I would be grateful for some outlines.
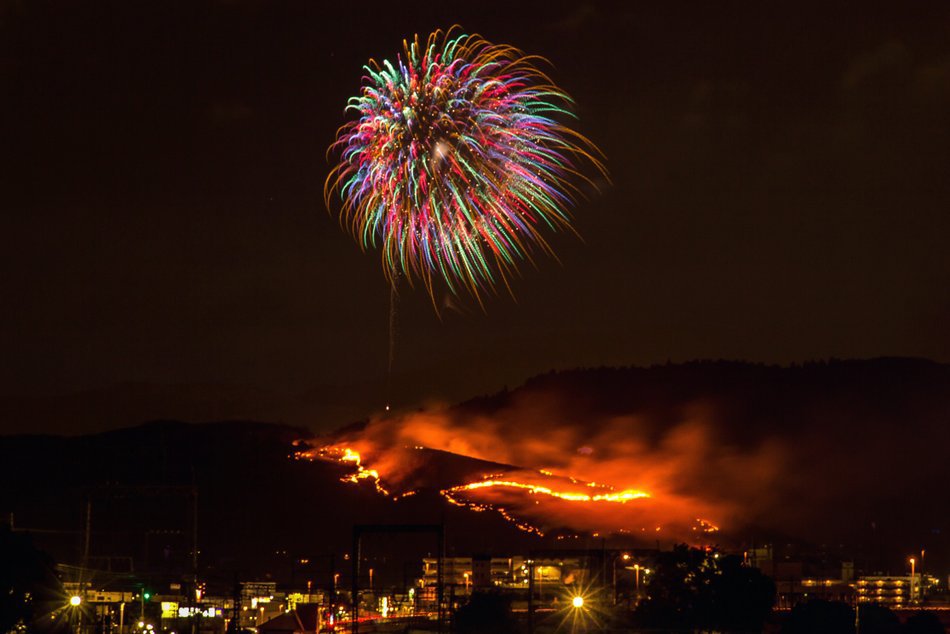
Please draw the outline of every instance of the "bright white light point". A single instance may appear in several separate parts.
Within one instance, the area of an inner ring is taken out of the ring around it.
[[[583,597],[579,596],[575,596],[572,600],[572,604],[574,608],[579,608],[583,607],[584,603],[584,601]]]
[[[73,606],[77,606],[81,604],[81,597],[79,596],[72,596],[70,599],[70,604]]]
[[[450,146],[443,141],[437,141],[432,147],[432,153],[431,166],[433,169],[438,168],[443,161],[444,161],[450,150]]]

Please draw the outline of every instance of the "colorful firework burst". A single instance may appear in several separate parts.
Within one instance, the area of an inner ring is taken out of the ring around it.
[[[431,34],[423,48],[417,35],[394,63],[369,61],[360,96],[351,98],[346,108],[359,116],[341,127],[329,152],[340,160],[327,179],[325,191],[328,208],[337,191],[342,202],[341,219],[364,248],[381,247],[384,271],[392,284],[402,275],[411,283],[421,279],[432,296],[434,280],[443,279],[453,294],[465,289],[480,301],[481,292],[509,285],[509,278],[537,249],[555,256],[542,232],[571,228],[568,210],[580,193],[578,184],[592,181],[582,173],[586,167],[606,176],[598,149],[588,140],[558,121],[570,118],[571,98],[536,67],[540,58],[527,56],[510,46],[492,44],[477,35],[466,35],[456,27]]]

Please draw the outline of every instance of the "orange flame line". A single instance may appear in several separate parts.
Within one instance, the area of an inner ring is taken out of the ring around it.
[[[647,498],[651,497],[649,493],[640,490],[630,489],[613,493],[593,494],[565,492],[556,491],[548,487],[523,483],[509,480],[487,480],[458,486],[445,490],[449,492],[460,492],[492,487],[499,487],[514,488],[528,491],[535,494],[542,494],[573,502],[611,502],[623,504],[630,500]]]

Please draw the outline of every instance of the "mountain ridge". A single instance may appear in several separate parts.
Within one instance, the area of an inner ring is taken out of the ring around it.
[[[427,408],[339,427],[338,433],[317,435],[304,426],[250,421],[211,422],[153,421],[133,427],[76,436],[34,434],[0,436],[0,477],[10,484],[0,492],[0,511],[18,527],[62,531],[63,538],[39,537],[58,559],[75,562],[85,501],[92,497],[92,553],[101,557],[110,547],[138,561],[155,561],[163,550],[142,535],[168,530],[171,561],[188,551],[189,500],[155,494],[163,487],[183,491],[198,486],[199,545],[208,571],[236,568],[281,576],[273,552],[344,552],[353,523],[446,522],[457,552],[508,552],[538,543],[493,512],[477,513],[446,503],[437,492],[489,464],[535,468],[518,443],[535,439],[546,442],[568,432],[592,445],[567,445],[569,464],[604,456],[625,465],[623,455],[610,456],[616,442],[596,445],[597,438],[629,439],[635,429],[645,450],[632,469],[654,455],[668,457],[672,431],[695,429],[695,419],[710,436],[700,453],[674,464],[673,485],[738,504],[747,514],[741,531],[729,539],[767,538],[889,543],[896,552],[913,552],[926,545],[930,561],[949,560],[945,535],[950,535],[945,460],[941,460],[950,413],[950,365],[925,360],[887,359],[821,362],[787,367],[716,361],[646,367],[577,369],[538,375],[516,388],[474,398],[436,411],[449,441],[465,440],[473,430],[496,442],[511,460],[490,459],[458,444],[454,452],[434,444],[422,457],[412,485],[420,494],[396,501],[378,494],[370,484],[343,483],[348,466],[292,459],[302,444],[348,441],[392,423],[401,426],[404,416],[433,414]],[[768,525],[782,507],[812,518],[827,516],[825,534],[814,526]],[[766,488],[742,474],[744,468],[774,461],[779,472]],[[148,490],[143,509],[116,492]],[[695,460],[711,461],[697,472]],[[593,457],[575,452],[594,448]],[[845,485],[855,490],[842,498]]]

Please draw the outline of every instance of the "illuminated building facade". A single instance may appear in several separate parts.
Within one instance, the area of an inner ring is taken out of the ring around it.
[[[758,569],[773,580],[776,586],[776,607],[783,609],[788,609],[804,601],[815,599],[853,603],[855,599],[854,565],[851,561],[837,562],[822,557],[816,558],[806,553],[790,553],[777,557],[771,546],[766,546],[749,550],[744,553],[744,558],[747,564]]]
[[[921,574],[900,576],[863,576],[859,578],[856,584],[857,601],[863,603],[876,603],[890,607],[901,607],[919,602],[921,595]]]
[[[447,589],[455,588],[454,594],[467,594],[476,589],[492,588],[523,589],[528,587],[530,570],[533,566],[535,583],[575,582],[586,576],[582,563],[578,558],[536,559],[533,563],[522,555],[513,557],[477,558],[467,557],[448,557],[444,559],[445,565],[443,581]],[[436,587],[438,579],[438,559],[426,557],[423,561],[423,576],[419,584],[424,589]]]
[[[466,594],[475,588],[506,586],[516,580],[517,574],[524,562],[522,557],[499,558],[445,557],[444,564],[443,582],[447,588],[456,588],[456,594]],[[438,578],[438,560],[434,558],[423,558],[423,576],[419,583],[423,589],[436,587]]]

